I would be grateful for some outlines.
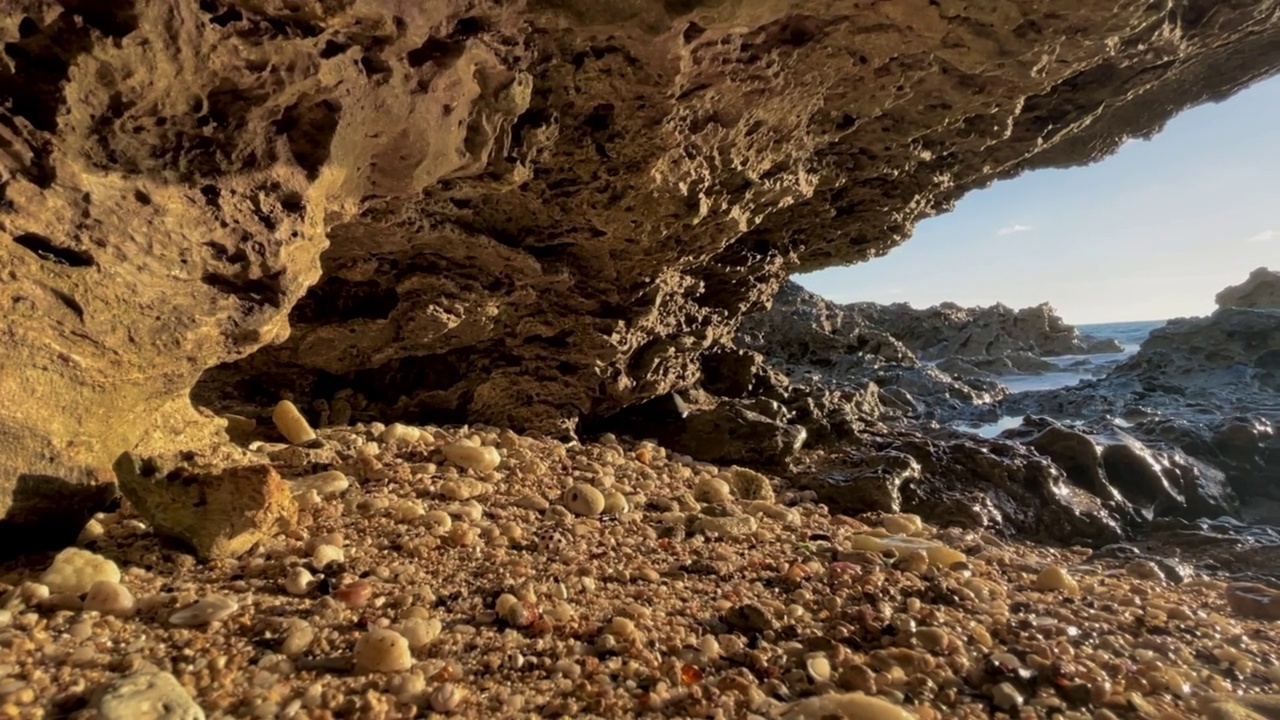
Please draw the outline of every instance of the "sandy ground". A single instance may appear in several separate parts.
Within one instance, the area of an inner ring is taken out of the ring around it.
[[[1036,718],[1280,718],[1277,621],[1242,617],[1223,581],[1151,563],[1091,560],[1089,549],[1034,547],[958,529],[931,529],[912,516],[831,517],[825,508],[754,473],[698,463],[645,443],[566,444],[487,429],[388,429],[376,425],[320,430],[326,447],[254,446],[288,483],[299,509],[293,529],[272,532],[238,558],[199,562],[180,545],[159,536],[130,503],[90,524],[79,545],[94,556],[64,557],[51,575],[52,554],[0,566],[0,717],[147,718],[141,701],[161,697],[176,717],[263,718],[551,717]],[[121,682],[146,678],[151,690],[132,692]]]

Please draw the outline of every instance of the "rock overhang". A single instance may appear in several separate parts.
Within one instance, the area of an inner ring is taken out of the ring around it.
[[[216,421],[191,407],[188,390],[201,405],[269,407],[286,391],[311,413],[342,408],[382,419],[437,417],[553,431],[698,382],[702,354],[730,344],[741,315],[764,306],[788,274],[880,255],[967,191],[1030,169],[1088,162],[1159,126],[1183,107],[1224,97],[1280,67],[1280,7],[1274,2],[1075,3],[1066,9],[1038,0],[915,2],[586,3],[567,0],[410,4],[385,0],[117,0],[102,4],[8,0],[1,4],[0,123],[0,292],[6,297],[8,351],[0,361],[0,509],[19,474],[73,475],[68,468],[107,466],[123,450],[185,446],[216,435]]]

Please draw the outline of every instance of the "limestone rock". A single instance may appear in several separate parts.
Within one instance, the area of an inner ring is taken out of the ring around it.
[[[1225,288],[1215,296],[1216,305],[1220,308],[1280,309],[1280,272],[1270,270],[1264,266],[1254,270],[1242,284]]]
[[[100,691],[96,710],[104,720],[204,720],[205,714],[173,675],[155,670],[137,672],[115,680]]]
[[[78,595],[88,592],[97,581],[119,582],[121,574],[115,562],[110,559],[82,549],[72,547],[64,550],[56,555],[52,564],[42,575],[40,580],[51,592]]]
[[[166,471],[151,460],[141,460],[126,452],[117,461],[115,468],[123,494],[152,525],[157,533],[175,538],[192,547],[201,560],[240,556],[265,536],[291,529],[297,520],[297,507],[289,485],[268,465],[231,466],[220,472],[198,472],[180,467]]]
[[[724,3],[449,0],[434,3],[186,0],[59,3],[5,0],[0,18],[0,95],[15,99],[0,110],[0,303],[5,309],[5,352],[0,359],[0,511],[9,514],[22,481],[54,487],[69,467],[109,465],[122,451],[160,453],[215,439],[226,422],[196,412],[190,402],[242,415],[239,405],[272,406],[289,392],[302,409],[330,402],[334,417],[387,422],[432,417],[563,433],[579,421],[698,384],[702,354],[728,346],[743,315],[763,308],[787,275],[879,256],[908,236],[917,220],[948,209],[965,192],[1034,168],[1070,166],[1100,158],[1194,103],[1223,98],[1280,65],[1271,3],[1196,4],[1173,13],[1164,5],[1085,0],[1061,6],[1030,0],[933,6],[926,2]]]

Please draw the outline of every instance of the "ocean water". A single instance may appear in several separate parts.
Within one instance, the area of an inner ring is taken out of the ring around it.
[[[1117,364],[1135,353],[1146,338],[1153,330],[1165,324],[1165,320],[1080,325],[1076,326],[1082,334],[1104,339],[1114,339],[1123,346],[1122,352],[1092,355],[1078,355],[1044,358],[1060,369],[1037,375],[1003,377],[999,380],[1013,392],[1054,389],[1074,385],[1082,380],[1100,377]]]
[[[1102,376],[1117,364],[1135,353],[1151,332],[1164,325],[1165,320],[1080,325],[1076,327],[1082,334],[1105,339],[1114,339],[1122,345],[1123,351],[1119,353],[1054,357],[1045,359],[1058,366],[1059,370],[1036,375],[1000,377],[1000,381],[1014,392],[1052,389],[1074,385],[1083,380]],[[1021,424],[1022,416],[1003,416],[999,420],[989,423],[957,424],[957,428],[985,437],[994,437],[1006,429],[1017,427]],[[1127,424],[1117,420],[1117,424]]]
[[[1156,320],[1154,321],[1144,321],[1078,325],[1077,329],[1083,334],[1106,339],[1114,339],[1121,343],[1129,354],[1134,353],[1152,331],[1164,325],[1167,320]]]

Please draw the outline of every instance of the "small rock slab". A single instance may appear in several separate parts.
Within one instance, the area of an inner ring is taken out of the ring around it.
[[[152,525],[157,533],[177,539],[192,547],[201,560],[238,557],[265,537],[291,529],[296,523],[298,509],[290,487],[270,465],[260,464],[227,468],[219,472],[201,473],[182,468],[164,471],[153,461],[141,461],[130,453],[125,453],[116,461],[115,468],[121,492]]]
[[[1225,590],[1226,601],[1231,610],[1237,614],[1246,617],[1265,620],[1280,620],[1280,591],[1260,584],[1252,583],[1234,583],[1227,586]]]
[[[175,677],[168,673],[156,671],[142,671],[115,680],[102,691],[97,704],[98,711],[103,720],[205,720],[205,714]]]

